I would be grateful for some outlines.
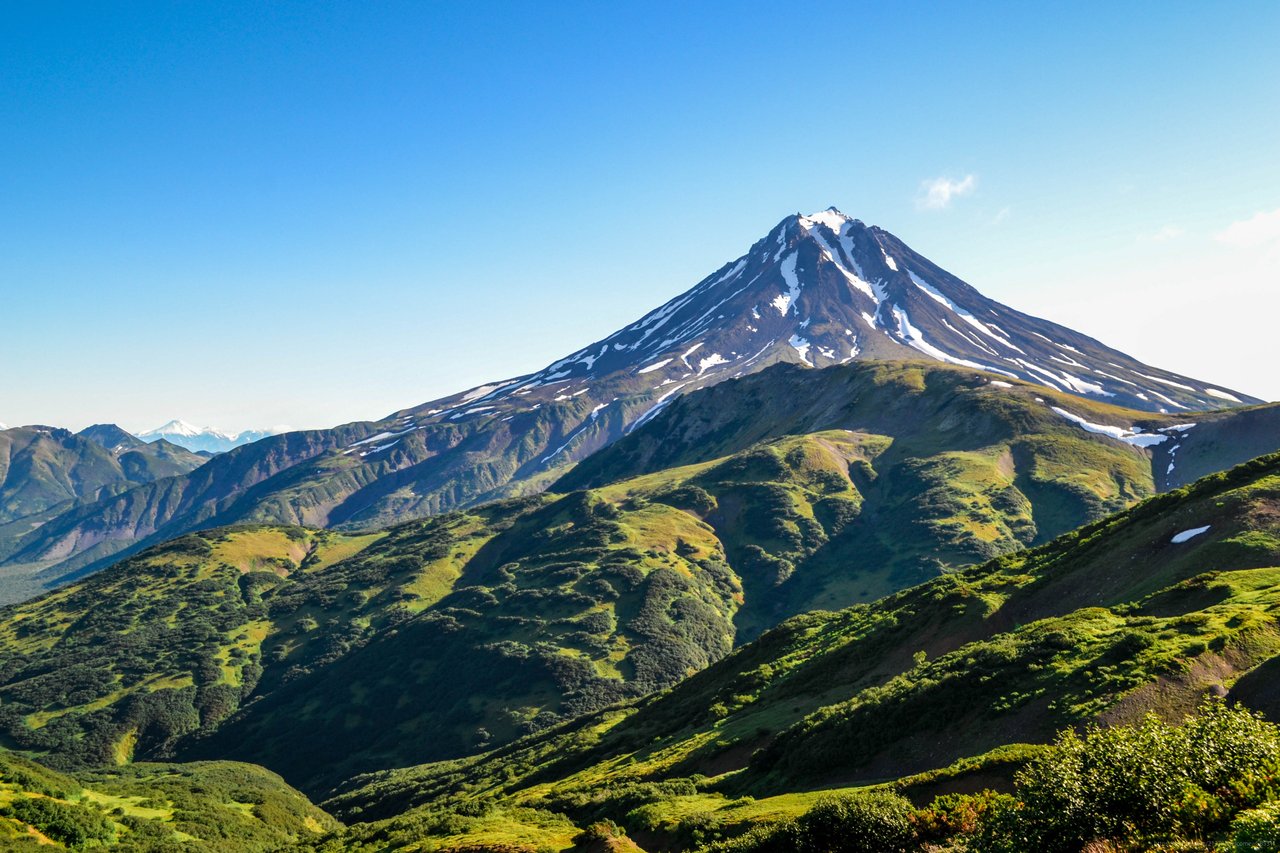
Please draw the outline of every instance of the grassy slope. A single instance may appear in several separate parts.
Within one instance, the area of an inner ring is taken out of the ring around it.
[[[120,847],[132,850],[231,853],[278,850],[313,841],[339,830],[341,825],[274,774],[257,766],[220,761],[185,764],[140,764],[120,769],[85,772],[73,776],[53,771],[19,755],[0,751],[0,845],[5,849],[82,849],[86,846]]]
[[[1280,403],[1210,412],[1179,412],[1163,415],[1120,408],[1016,381],[999,393],[1009,408],[966,406],[948,391],[987,386],[988,375],[929,362],[866,362],[814,371],[785,365],[675,400],[662,416],[587,459],[560,480],[556,489],[582,488],[736,452],[756,442],[785,435],[841,428],[898,436],[913,433],[921,421],[935,425],[937,434],[960,430],[981,438],[1012,417],[1019,433],[1043,432],[1037,427],[1058,418],[1049,408],[1056,405],[1098,424],[1143,427],[1149,432],[1164,426],[1193,423],[1198,425],[1179,439],[1158,444],[1149,451],[1151,478],[1160,489],[1177,487],[1280,448]],[[1073,461],[1065,448],[1060,459],[1068,468]],[[1177,445],[1176,461],[1169,453]]]
[[[587,717],[480,757],[366,776],[330,802],[331,809],[366,820],[399,815],[355,828],[351,847],[415,827],[421,833],[459,803],[469,812],[538,807],[584,822],[606,816],[621,822],[637,837],[670,843],[801,811],[824,789],[872,783],[916,773],[921,791],[946,789],[949,764],[974,777],[970,785],[996,782],[1026,750],[1017,744],[1044,742],[1058,726],[1131,720],[1148,710],[1176,719],[1215,685],[1247,698],[1267,691],[1249,687],[1280,658],[1280,456],[1271,456],[1149,501],[1048,544],[907,590],[868,607],[799,616],[660,696]],[[1182,544],[1170,542],[1174,533],[1208,524],[1210,530]]]

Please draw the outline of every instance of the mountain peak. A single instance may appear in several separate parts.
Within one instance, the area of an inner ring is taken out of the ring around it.
[[[198,427],[178,418],[174,418],[163,425],[154,429],[138,433],[139,437],[144,438],[155,436],[194,436],[207,433],[215,434],[230,438],[234,437],[213,429]]]
[[[287,430],[287,428],[274,428],[270,430],[247,430],[239,432],[227,432],[215,428],[194,426],[178,417],[159,427],[136,434],[138,437],[150,443],[162,439],[189,450],[219,453]]]
[[[833,232],[838,234],[846,223],[859,222],[833,206],[830,206],[824,210],[807,215],[797,215],[801,224],[811,228],[815,224],[823,224]]]
[[[114,424],[95,424],[80,431],[77,435],[95,442],[107,450],[116,451],[129,449],[144,446],[145,442]]]
[[[630,396],[648,397],[651,402],[626,428],[644,423],[679,394],[758,371],[778,361],[819,368],[858,359],[928,359],[989,372],[998,380],[1023,380],[1064,392],[1149,411],[1209,409],[1256,400],[1147,365],[1082,334],[991,300],[881,228],[870,228],[833,206],[814,213],[789,215],[741,255],[694,286],[615,333],[534,373],[439,400],[420,408],[389,436],[422,419],[449,420],[515,411],[581,396],[604,408]]]

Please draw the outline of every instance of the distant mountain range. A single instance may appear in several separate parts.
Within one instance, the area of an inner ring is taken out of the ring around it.
[[[236,433],[223,431],[210,427],[198,427],[177,418],[159,427],[136,434],[138,438],[150,442],[162,439],[193,451],[202,451],[212,453],[221,453],[284,431],[280,429],[266,430],[247,430]]]
[[[585,458],[649,421],[684,394],[786,362],[808,369],[864,360],[925,359],[986,371],[999,383],[1028,382],[1077,396],[1155,413],[1183,413],[1262,402],[1239,391],[1149,366],[1071,329],[1027,315],[985,297],[884,231],[831,209],[807,216],[789,215],[745,252],[696,285],[623,329],[531,374],[495,382],[395,413],[380,421],[271,436],[230,449],[193,473],[150,483],[72,510],[4,546],[11,562],[40,566],[47,584],[68,573],[100,568],[118,555],[195,529],[241,522],[286,523],[351,530],[368,529],[509,496],[538,493]],[[193,428],[179,423],[165,426],[174,441],[190,441]]]
[[[183,475],[203,465],[208,459],[162,439],[148,444],[113,425],[94,425],[78,433],[50,426],[33,425],[0,430],[0,562],[10,556],[15,545],[53,519],[80,506],[129,491],[133,487]],[[10,598],[37,593],[42,586],[31,578],[31,566],[10,567],[0,571],[1,598]]]

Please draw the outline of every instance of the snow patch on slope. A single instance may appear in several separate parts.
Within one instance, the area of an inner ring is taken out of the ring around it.
[[[955,357],[943,351],[926,341],[919,329],[912,325],[906,311],[895,305],[892,308],[892,313],[897,321],[898,335],[908,345],[940,361],[953,364],[996,373],[1014,378],[1021,378],[1014,374],[1001,369]]]
[[[1074,423],[1089,432],[1100,434],[1140,447],[1147,447],[1167,441],[1170,436],[1161,434],[1142,433],[1140,429],[1135,427],[1122,427],[1092,423],[1080,416],[1056,406],[1050,408],[1060,416]]]
[[[813,365],[808,356],[810,345],[809,341],[793,333],[788,342],[791,347],[797,351],[801,360],[806,364],[812,367]]]
[[[1211,527],[1211,525],[1205,525],[1205,526],[1189,529],[1176,534],[1171,538],[1170,542],[1174,544],[1181,544],[1186,542],[1195,537],[1207,532]]]
[[[675,359],[673,358],[668,358],[641,368],[636,372],[639,374],[644,374],[661,369]]]
[[[782,263],[780,270],[788,289],[787,293],[775,297],[770,304],[784,317],[789,311],[794,308],[801,289],[801,285],[796,274],[796,265],[799,253],[792,252]]]

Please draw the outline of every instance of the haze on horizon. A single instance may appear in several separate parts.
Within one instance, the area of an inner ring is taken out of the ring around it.
[[[1280,60],[1274,50],[1280,6],[1242,3],[1230,16],[1208,7],[1040,10],[1004,5],[999,23],[961,8],[855,6],[836,18],[751,2],[725,12],[662,3],[641,9],[564,3],[553,12],[522,4],[456,8],[403,2],[370,7],[40,4],[13,10],[0,37],[0,154],[8,164],[1,215],[0,422],[81,426],[111,421],[137,432],[176,418],[233,432],[286,423],[298,429],[373,418],[484,382],[532,371],[629,323],[745,251],[785,215],[833,206],[886,229],[995,300],[1087,333],[1146,362],[1272,400],[1280,398],[1273,333],[1280,280]]]

